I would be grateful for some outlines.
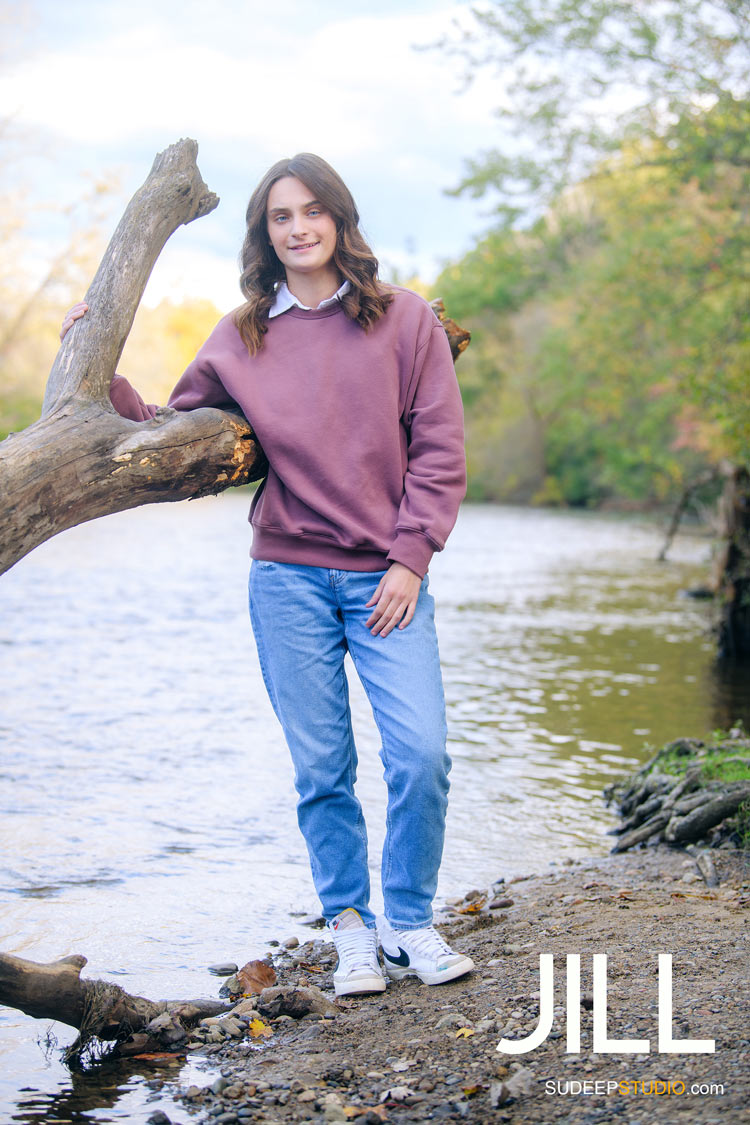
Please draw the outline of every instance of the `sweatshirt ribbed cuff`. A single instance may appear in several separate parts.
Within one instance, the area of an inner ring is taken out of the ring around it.
[[[399,562],[423,578],[426,573],[433,554],[436,549],[434,545],[426,536],[419,532],[407,530],[399,530],[387,557],[389,562]]]

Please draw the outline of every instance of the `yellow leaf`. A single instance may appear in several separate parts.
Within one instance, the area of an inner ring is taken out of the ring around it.
[[[475,1030],[467,1027],[462,1027],[457,1030],[455,1034],[457,1038],[462,1037],[466,1039],[467,1038],[475,1034]]]
[[[256,1018],[251,1021],[249,1025],[249,1030],[251,1037],[255,1038],[262,1037],[267,1037],[273,1035],[273,1029],[261,1020]]]

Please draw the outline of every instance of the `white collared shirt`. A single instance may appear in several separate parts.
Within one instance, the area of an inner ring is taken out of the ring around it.
[[[268,313],[269,319],[280,315],[295,306],[306,311],[312,311],[311,307],[303,305],[290,291],[285,281],[281,281],[278,286],[274,303]],[[318,305],[316,309],[323,309],[332,305],[347,293],[350,288],[350,284],[346,279],[334,295],[324,300]]]

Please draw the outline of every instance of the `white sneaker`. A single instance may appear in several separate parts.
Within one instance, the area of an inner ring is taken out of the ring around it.
[[[336,996],[372,992],[383,992],[386,988],[386,982],[378,959],[376,930],[366,927],[359,913],[353,908],[346,908],[327,924],[339,958],[333,977]]]
[[[453,951],[432,926],[412,930],[394,929],[381,915],[377,920],[377,932],[383,950],[385,970],[388,977],[398,980],[410,975],[417,975],[424,984],[432,985],[451,981],[473,970],[476,966],[470,957]]]

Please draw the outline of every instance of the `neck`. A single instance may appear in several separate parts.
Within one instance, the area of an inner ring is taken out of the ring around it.
[[[316,308],[322,301],[331,297],[335,294],[342,284],[341,278],[336,270],[326,271],[320,274],[304,275],[287,271],[286,282],[291,293],[303,304],[311,308]]]

